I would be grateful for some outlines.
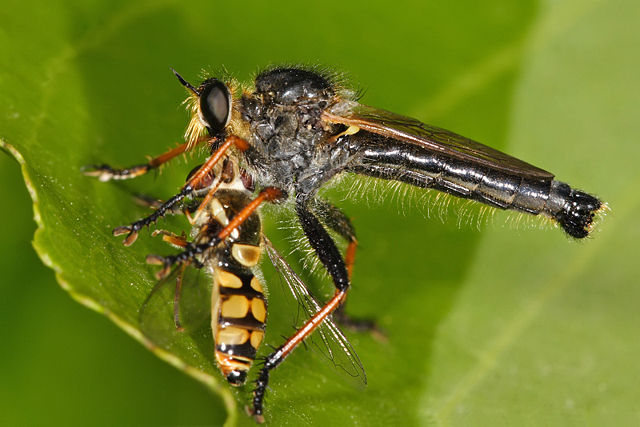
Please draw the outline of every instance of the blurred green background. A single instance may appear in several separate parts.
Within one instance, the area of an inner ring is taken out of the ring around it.
[[[638,173],[640,5],[630,0],[438,2],[195,2],[155,1],[19,2],[7,0],[0,17],[0,140],[20,152],[38,200],[43,230],[35,241],[41,257],[57,267],[65,284],[131,324],[152,280],[152,270],[142,264],[146,252],[167,251],[143,234],[133,248],[123,249],[109,230],[144,213],[127,198],[135,190],[166,197],[174,191],[196,160],[167,168],[163,175],[121,185],[104,185],[80,176],[81,165],[103,161],[124,166],[158,153],[180,140],[187,118],[180,104],[185,94],[168,69],[173,67],[194,82],[202,69],[226,69],[245,82],[265,65],[285,63],[322,64],[346,73],[355,87],[365,89],[363,102],[417,118],[490,144],[555,173],[559,179],[603,197],[613,209],[593,239],[575,244],[556,230],[509,225],[515,217],[501,214],[478,230],[474,208],[450,208],[444,219],[417,195],[413,204],[390,192],[385,203],[349,199],[338,202],[355,221],[361,243],[349,312],[376,318],[389,336],[385,344],[363,335],[350,335],[368,373],[369,385],[360,389],[345,381],[310,351],[297,351],[273,376],[266,418],[275,424],[452,425],[635,425],[640,424],[638,282]],[[10,156],[0,156],[2,246],[0,388],[0,425],[220,425],[228,418],[220,396],[160,360],[108,320],[71,300],[33,250],[33,209],[18,165]],[[283,300],[277,284],[272,284],[268,343],[276,345],[291,329],[296,309]],[[222,383],[222,398],[239,400],[230,422],[250,425],[242,409],[250,390],[231,393]],[[282,245],[286,232],[269,219],[267,231]],[[332,197],[339,201],[346,193],[335,188]]]

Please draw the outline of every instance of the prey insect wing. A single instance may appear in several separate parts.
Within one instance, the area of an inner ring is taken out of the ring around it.
[[[328,316],[316,330],[314,342],[319,349],[335,366],[346,372],[349,376],[359,378],[365,385],[367,381],[365,372],[360,360],[352,346],[341,330]],[[271,262],[284,279],[289,289],[305,313],[308,319],[321,309],[321,305],[314,298],[305,284],[266,236],[263,236],[264,245]]]
[[[516,158],[450,131],[426,124],[415,119],[384,110],[352,102],[347,102],[348,108],[340,104],[332,111],[325,112],[325,117],[328,121],[357,127],[366,131],[400,140],[423,147],[434,152],[449,155],[464,161],[483,164],[489,168],[531,178],[538,178],[551,179],[555,175]]]
[[[210,342],[210,333],[207,329],[210,316],[210,278],[201,270],[188,265],[181,265],[174,268],[169,275],[158,282],[154,287],[140,309],[139,314],[140,327],[145,336],[157,346],[166,350],[171,350],[181,342],[186,335],[204,337],[197,342]],[[175,292],[179,287],[179,293]]]

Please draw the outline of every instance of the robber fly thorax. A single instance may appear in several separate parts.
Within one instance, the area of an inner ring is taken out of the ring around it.
[[[104,164],[86,173],[104,180],[132,178],[143,174],[199,144],[208,144],[209,157],[189,178],[180,192],[159,206],[153,214],[128,226],[115,228],[114,235],[126,234],[125,245],[133,244],[140,230],[194,198],[198,200],[191,241],[180,241],[181,253],[166,257],[152,257],[152,261],[163,265],[161,276],[185,265],[207,265],[214,278],[214,286],[219,296],[212,309],[212,327],[216,344],[216,361],[229,381],[234,384],[242,382],[262,337],[266,304],[255,274],[256,264],[242,262],[260,257],[259,206],[290,200],[304,234],[335,285],[335,295],[320,306],[309,295],[304,284],[270,245],[266,245],[270,257],[298,298],[306,302],[309,319],[291,338],[266,357],[257,377],[251,411],[258,422],[262,420],[263,400],[271,372],[315,329],[327,327],[358,371],[362,367],[329,315],[340,311],[348,290],[357,242],[352,224],[341,210],[317,196],[317,191],[334,177],[347,173],[400,182],[427,189],[432,189],[501,209],[513,210],[548,217],[573,238],[585,238],[593,229],[596,217],[607,208],[599,199],[555,179],[551,173],[452,132],[422,123],[417,120],[360,104],[353,91],[347,89],[331,74],[298,67],[275,67],[259,73],[251,87],[209,78],[196,87],[175,74],[190,93],[187,102],[192,114],[184,144],[144,164],[125,169],[114,169]],[[226,307],[245,320],[247,315],[256,321],[251,327],[240,321],[227,323]],[[348,243],[345,255],[340,254],[328,228]],[[231,164],[232,178],[223,179],[224,162]],[[235,329],[232,334],[220,333],[224,324]],[[243,350],[232,348],[237,343],[244,345]]]

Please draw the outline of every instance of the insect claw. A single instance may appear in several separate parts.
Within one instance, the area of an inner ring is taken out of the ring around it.
[[[138,232],[136,231],[131,231],[128,236],[127,236],[123,242],[123,245],[128,247],[129,246],[133,244],[136,240],[138,236]]]
[[[146,263],[148,264],[155,265],[164,265],[165,263],[165,258],[157,255],[154,255],[150,254],[152,255],[147,255],[146,259]]]
[[[99,181],[103,182],[107,182],[113,178],[113,169],[107,165],[89,165],[81,167],[81,171],[85,176],[96,177]]]
[[[158,271],[155,275],[158,280],[160,280],[164,278],[170,273],[170,270],[171,266],[170,265],[166,265],[162,270]]]
[[[255,422],[259,424],[263,424],[265,421],[264,416],[261,414],[255,414],[255,410],[247,405],[245,405],[245,411],[247,415],[254,418]]]
[[[116,227],[112,232],[113,236],[117,236],[130,233],[132,232],[132,230],[131,226],[119,226],[121,227]]]
[[[265,421],[263,414],[256,414],[255,409],[246,405],[245,408],[247,415],[251,416],[254,420],[255,422],[259,424],[263,424]]]
[[[163,265],[164,267],[159,271],[155,275],[158,280],[165,278],[169,273],[173,263],[169,260],[167,258],[156,255],[150,255],[146,256],[146,262],[151,265]],[[179,323],[176,325],[177,329],[181,329]]]
[[[387,336],[384,331],[383,331],[378,328],[375,328],[370,331],[371,336],[380,343],[387,343],[389,340]]]
[[[112,234],[115,236],[119,236],[124,234],[128,234],[128,235],[123,242],[123,246],[129,246],[135,242],[138,236],[138,231],[132,226],[120,226],[113,229]]]
[[[157,272],[155,276],[159,280],[163,279],[168,276],[171,271],[171,269],[176,263],[174,259],[170,259],[173,257],[165,257],[167,258],[158,257],[162,259],[162,263],[164,266],[161,270]]]

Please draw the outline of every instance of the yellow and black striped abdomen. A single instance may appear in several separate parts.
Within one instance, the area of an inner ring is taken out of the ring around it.
[[[244,383],[247,373],[255,359],[257,350],[262,342],[264,334],[267,310],[265,297],[260,279],[253,274],[250,269],[230,271],[221,266],[216,269],[214,276],[214,283],[212,321],[212,329],[214,336],[216,361],[223,374],[232,385],[240,385]],[[260,252],[259,247],[254,248]]]
[[[213,274],[212,307],[212,332],[215,345],[215,356],[218,367],[231,385],[240,385],[244,383],[248,372],[256,356],[257,350],[263,341],[267,311],[266,299],[260,279],[256,275],[261,253],[261,222],[258,214],[254,212],[221,244],[213,249],[210,266]],[[228,224],[251,200],[251,193],[234,190],[220,190],[209,204],[207,226],[200,228],[199,238],[206,240],[210,235]]]

